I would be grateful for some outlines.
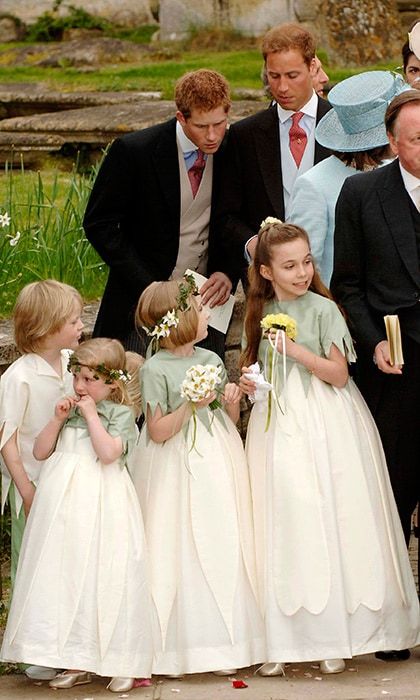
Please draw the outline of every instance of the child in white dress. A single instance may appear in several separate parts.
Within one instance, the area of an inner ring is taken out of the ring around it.
[[[256,254],[249,273],[250,283],[245,323],[246,342],[240,386],[252,396],[257,386],[250,372],[257,359],[273,389],[253,405],[248,431],[246,449],[249,463],[254,511],[258,579],[267,637],[267,662],[260,670],[263,676],[284,673],[284,662],[320,661],[323,673],[338,673],[346,668],[343,659],[380,650],[401,650],[420,643],[418,599],[378,432],[364,401],[348,374],[347,361],[354,360],[353,346],[345,321],[314,269],[307,234],[301,229],[269,217],[260,228]],[[266,333],[262,333],[261,320],[268,315],[286,315],[265,320]]]
[[[227,382],[226,370],[220,358],[212,351],[194,346],[207,335],[208,311],[203,307],[192,277],[185,277],[182,281],[154,282],[141,295],[136,316],[137,324],[148,328],[156,353],[145,362],[141,372],[142,397],[146,421],[133,454],[131,469],[142,509],[151,564],[151,588],[160,623],[161,649],[157,651],[153,672],[168,675],[213,671],[222,674],[234,673],[237,668],[260,662],[265,658],[262,620],[257,606],[251,506],[248,473],[242,442],[235,426],[239,416],[240,390],[236,384]],[[216,393],[210,383],[196,403],[187,399],[188,388],[180,392],[188,370],[198,365],[221,376]],[[213,403],[218,395],[220,400],[218,408]]]
[[[8,496],[11,509],[11,577],[13,586],[25,521],[33,499],[41,465],[32,455],[34,439],[52,415],[57,401],[71,390],[71,378],[67,371],[68,351],[77,348],[83,327],[80,317],[82,309],[82,299],[74,288],[54,280],[46,280],[29,284],[22,289],[17,299],[13,313],[15,345],[22,356],[11,365],[2,376],[0,382],[0,444],[2,475],[2,509]]]
[[[108,688],[115,692],[125,692],[133,688],[135,676],[150,676],[153,652],[152,635],[152,611],[147,578],[144,533],[138,500],[126,466],[127,456],[138,435],[131,396],[139,377],[130,377],[126,370],[126,353],[118,340],[94,339],[81,344],[69,360],[69,368],[73,375],[75,396],[66,397],[57,403],[54,416],[35,440],[34,456],[45,461],[24,535],[15,588],[1,652],[2,660],[25,662],[70,669],[49,682],[52,688],[67,688],[89,682],[91,672],[104,676],[113,676]]]

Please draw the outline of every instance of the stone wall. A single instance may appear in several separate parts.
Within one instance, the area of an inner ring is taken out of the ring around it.
[[[212,26],[232,26],[247,35],[256,36],[262,34],[273,25],[288,21],[294,17],[294,12],[290,8],[291,3],[287,0],[160,0],[160,36],[162,40],[173,39],[179,39],[187,35],[191,27]]]
[[[151,9],[153,0],[70,0],[64,2],[60,11],[63,15],[66,11],[65,5],[73,5],[77,7],[81,7],[88,12],[105,18],[121,26],[135,26],[141,24],[153,24],[154,20]],[[42,13],[53,10],[53,0],[0,0],[0,14],[9,14],[17,17],[27,24],[33,23]]]
[[[405,39],[403,32],[396,2],[392,0],[320,0],[317,26],[320,44],[326,51],[332,63],[343,66],[354,65],[362,66],[382,61],[392,61],[395,57],[400,55],[402,43]]]
[[[154,17],[159,16],[159,34],[161,40],[175,40],[187,37],[191,27],[220,26],[236,28],[245,35],[259,36],[272,26],[289,21],[301,22],[316,34],[319,47],[325,49],[332,63],[344,66],[353,64],[358,66],[381,61],[393,61],[399,55],[408,27],[420,14],[420,0],[92,0],[64,0],[59,12],[64,13],[69,4],[82,7],[88,12],[104,17],[121,26],[134,26],[144,23],[151,24],[155,22]],[[30,25],[41,13],[52,9],[54,0],[0,0],[0,14],[11,14]]]

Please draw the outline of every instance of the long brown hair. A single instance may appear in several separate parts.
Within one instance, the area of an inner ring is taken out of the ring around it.
[[[309,239],[305,230],[297,226],[279,221],[273,221],[262,226],[258,235],[258,242],[253,262],[250,266],[248,272],[249,286],[244,324],[247,344],[240,358],[240,366],[248,366],[256,361],[258,356],[258,349],[261,338],[260,322],[262,318],[264,304],[275,297],[274,289],[271,281],[264,278],[260,273],[261,265],[271,268],[272,252],[274,246],[283,244],[294,240],[301,239],[305,241],[310,249]],[[323,283],[314,264],[314,274],[309,289],[322,296],[332,299],[331,293]]]

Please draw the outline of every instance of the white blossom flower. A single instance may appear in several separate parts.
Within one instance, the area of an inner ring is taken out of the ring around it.
[[[167,337],[169,336],[171,327],[177,327],[179,323],[179,318],[176,313],[175,309],[170,310],[162,318],[156,326],[151,330],[145,327],[143,328],[149,336],[157,338],[157,339]]]
[[[266,217],[261,223],[260,228],[262,228],[267,225],[270,224],[282,224],[283,222],[279,219],[278,218],[269,216],[270,217]]]
[[[220,372],[221,374],[221,367],[216,367],[212,365],[196,365],[189,368],[186,373],[186,376],[180,387],[181,396],[194,403],[198,402],[208,397],[214,391],[216,386],[221,383]]]
[[[17,231],[14,237],[10,237],[9,245],[13,247],[16,246],[19,241],[21,234],[19,231]]]
[[[8,213],[6,211],[4,214],[0,214],[0,226],[3,228],[10,225],[11,219]]]

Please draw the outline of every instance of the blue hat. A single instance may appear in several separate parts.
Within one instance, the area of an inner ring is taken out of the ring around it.
[[[401,77],[388,71],[370,71],[356,75],[344,80],[331,89],[328,95],[329,101],[333,108],[320,120],[315,131],[315,137],[320,145],[339,152],[351,152],[364,151],[386,145],[388,141],[384,123],[385,112],[390,101],[406,87],[405,83]]]

